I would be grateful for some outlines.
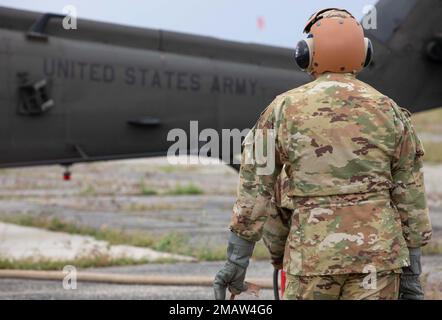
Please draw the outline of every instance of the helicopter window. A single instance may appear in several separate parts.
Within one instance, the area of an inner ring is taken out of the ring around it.
[[[26,115],[38,115],[43,113],[47,111],[54,106],[54,101],[49,97],[47,85],[47,81],[45,79],[36,82],[32,84],[26,83],[19,86],[19,100],[18,113]]]

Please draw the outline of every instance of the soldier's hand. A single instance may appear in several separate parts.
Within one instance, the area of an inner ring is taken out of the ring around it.
[[[400,279],[399,298],[403,300],[420,300],[424,299],[424,294],[419,277],[421,273],[421,264],[420,260],[421,254],[421,248],[409,248],[410,254],[410,266],[402,268],[403,272]]]
[[[253,253],[255,243],[241,238],[232,232],[229,239],[227,253],[228,260],[221,270],[216,274],[213,286],[214,286],[215,299],[220,300],[224,300],[226,295],[226,289],[228,288],[235,295],[247,290],[247,287],[244,283],[246,272],[250,258]]]
[[[246,269],[234,264],[230,261],[227,261],[223,268],[216,274],[214,282],[214,291],[216,300],[225,300],[226,296],[226,288],[228,288],[231,293],[237,295],[247,290],[247,287],[244,282],[246,273]]]

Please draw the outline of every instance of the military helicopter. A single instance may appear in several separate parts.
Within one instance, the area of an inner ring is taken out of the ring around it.
[[[174,128],[181,128],[189,133],[189,120],[198,121],[199,129],[212,128],[217,130],[250,127],[264,108],[277,94],[311,81],[309,76],[295,68],[292,49],[229,41],[206,37],[160,30],[145,29],[78,19],[78,30],[64,30],[61,23],[62,15],[0,8],[0,167],[9,167],[50,164],[70,165],[79,162],[159,156],[164,156],[173,142],[167,140],[167,133]],[[365,31],[374,44],[375,52],[372,63],[359,77],[395,99],[398,103],[414,112],[442,106],[442,3],[438,0],[410,0],[402,1],[382,0],[377,3],[378,29]],[[188,153],[195,152],[189,145]]]

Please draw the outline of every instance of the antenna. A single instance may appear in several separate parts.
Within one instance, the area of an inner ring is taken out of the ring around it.
[[[45,32],[46,27],[48,23],[51,19],[64,19],[66,15],[50,13],[45,13],[37,19],[33,25],[32,25],[27,34],[28,37],[37,38],[45,40],[48,36]]]

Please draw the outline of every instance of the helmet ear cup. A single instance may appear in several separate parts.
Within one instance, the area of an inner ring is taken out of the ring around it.
[[[373,56],[373,46],[371,40],[367,38],[364,38],[365,46],[365,51],[366,53],[365,57],[364,68],[368,66],[372,60]]]
[[[313,38],[309,38],[304,40],[299,41],[295,49],[294,57],[297,64],[300,69],[304,70],[308,70],[310,69],[312,64],[313,50]]]
[[[295,49],[294,57],[297,64],[299,68],[305,71],[310,71],[312,67],[314,47],[313,36],[306,39],[299,41]],[[374,52],[372,43],[370,39],[364,37],[365,51],[365,55],[364,68],[368,66],[372,60],[373,56],[373,52]]]

